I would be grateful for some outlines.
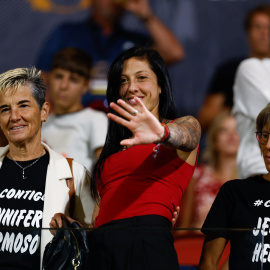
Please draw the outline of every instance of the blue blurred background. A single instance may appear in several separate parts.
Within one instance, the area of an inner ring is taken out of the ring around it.
[[[243,26],[243,19],[249,9],[261,3],[270,3],[270,1],[248,0],[149,0],[153,10],[159,17],[175,34],[182,43],[186,51],[186,56],[184,60],[169,67],[175,96],[175,101],[180,115],[190,114],[196,116],[205,96],[215,69],[222,63],[233,58],[244,57],[248,55],[248,50],[245,33]],[[72,22],[84,20],[89,14],[91,6],[91,0],[1,0],[0,5],[0,19],[1,23],[0,32],[1,39],[0,46],[0,72],[19,67],[29,67],[34,65],[39,51],[48,35],[59,25],[65,22]],[[128,15],[123,18],[123,25],[128,28],[135,28],[144,31],[141,23],[134,16]]]

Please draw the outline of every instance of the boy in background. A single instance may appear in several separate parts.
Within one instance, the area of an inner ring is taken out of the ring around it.
[[[72,158],[83,165],[90,171],[95,160],[99,155],[104,144],[107,130],[107,116],[103,112],[95,110],[91,108],[84,108],[81,102],[83,96],[89,88],[90,78],[90,73],[92,66],[92,59],[87,53],[80,49],[72,48],[67,48],[60,51],[53,57],[52,68],[49,78],[49,87],[50,101],[53,107],[53,112],[42,126],[42,140],[57,152],[67,157]]]

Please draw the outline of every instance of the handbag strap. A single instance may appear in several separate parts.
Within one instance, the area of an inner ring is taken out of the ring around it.
[[[70,167],[70,169],[72,173],[72,177],[67,179],[66,180],[66,184],[69,189],[69,196],[70,200],[69,213],[70,217],[73,218],[75,207],[75,194],[74,181],[72,165],[73,163],[73,159],[71,158],[66,158]]]

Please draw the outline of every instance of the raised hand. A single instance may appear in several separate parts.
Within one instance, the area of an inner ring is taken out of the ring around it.
[[[110,113],[108,113],[108,118],[123,126],[127,128],[133,133],[133,137],[121,141],[119,144],[129,146],[141,144],[148,144],[160,141],[164,134],[164,128],[156,117],[147,109],[143,103],[140,98],[135,97],[136,104],[136,109],[125,102],[121,99],[118,100],[117,103],[110,103],[110,107],[120,115],[120,116]]]
[[[144,19],[154,15],[153,14],[152,11],[148,2],[148,0],[128,0],[125,5],[125,9],[139,17],[139,18]]]

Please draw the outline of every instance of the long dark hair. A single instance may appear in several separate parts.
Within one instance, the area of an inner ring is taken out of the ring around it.
[[[160,54],[155,50],[143,47],[133,47],[121,53],[114,61],[111,65],[108,74],[107,100],[109,105],[112,102],[117,102],[117,100],[121,98],[120,95],[121,76],[123,67],[125,61],[131,58],[136,58],[142,60],[146,60],[149,64],[150,67],[156,75],[159,87],[161,88],[161,92],[159,100],[159,117],[161,122],[164,119],[173,119],[177,118],[177,112],[173,98],[172,88],[167,68]],[[120,144],[121,140],[131,137],[132,133],[126,128],[118,124],[111,120],[109,120],[109,125],[106,139],[103,150],[99,158],[94,167],[91,182],[91,193],[96,202],[98,198],[97,184],[100,184],[100,172],[106,159],[111,155],[120,151],[122,147]],[[115,113],[111,108],[110,109],[110,113]]]

